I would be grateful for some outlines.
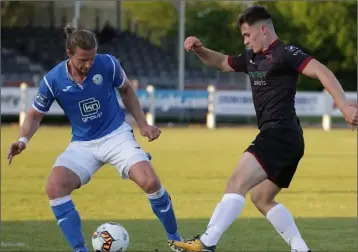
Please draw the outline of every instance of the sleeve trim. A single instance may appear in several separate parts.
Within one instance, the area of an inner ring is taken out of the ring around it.
[[[53,97],[54,98],[55,98],[54,93],[52,89],[49,84],[49,83],[46,78],[46,76],[43,77],[45,78],[43,78],[47,87],[48,87]]]
[[[228,56],[228,63],[231,68],[235,70],[236,70],[234,66],[233,65],[233,57],[232,56]]]
[[[38,108],[33,104],[32,103],[32,107],[38,112],[42,114],[46,114],[48,112],[44,111],[43,111]]]
[[[313,58],[310,56],[306,58],[301,64],[298,69],[298,72],[302,73],[302,72],[307,65]]]
[[[122,72],[122,82],[118,87],[118,88],[122,87],[127,77],[125,71],[122,69],[121,68]]]
[[[111,59],[113,66],[113,75],[112,78],[114,82],[116,70],[115,69],[115,64],[111,56],[107,54],[106,55]]]

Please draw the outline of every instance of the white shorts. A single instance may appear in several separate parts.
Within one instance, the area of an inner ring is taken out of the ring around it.
[[[104,164],[112,164],[117,170],[120,176],[124,179],[128,179],[130,167],[136,163],[142,161],[149,161],[148,156],[136,141],[133,134],[132,129],[125,121],[119,128],[108,135],[96,140],[86,141],[79,141],[71,142],[64,152],[58,157],[53,167],[64,166],[77,174],[80,178],[82,185],[88,183],[94,173],[98,171]]]

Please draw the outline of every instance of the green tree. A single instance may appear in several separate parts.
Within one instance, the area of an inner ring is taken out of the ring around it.
[[[356,20],[357,12],[357,3],[353,1],[340,2],[290,1],[277,1],[273,2],[257,1],[256,3],[267,7],[272,14],[275,27],[280,39],[286,43],[298,46],[329,67],[337,76],[346,90],[356,90],[357,76],[356,66],[357,62],[357,24]],[[248,6],[245,4],[237,3],[187,0],[186,5],[185,36],[195,35],[201,39],[205,45],[215,50],[230,54],[236,54],[244,51],[243,39],[236,27],[237,15]],[[171,38],[168,48],[176,55],[177,51],[178,23],[178,13],[172,2],[152,1],[148,2],[124,1],[123,7],[131,11],[140,21],[157,30],[155,37],[157,41],[164,35]],[[304,77],[300,77],[298,88],[309,90],[321,90],[322,86],[318,81]]]
[[[31,14],[34,7],[32,3],[29,1],[30,2],[22,1],[1,1],[1,27],[22,26],[27,25],[29,16]]]
[[[187,1],[186,5],[185,22],[185,36],[195,36],[201,39],[204,44],[214,50],[215,50],[227,53],[237,53],[242,51],[244,47],[240,33],[237,29],[236,24],[237,15],[239,12],[238,10],[241,5],[230,5],[212,1]],[[178,26],[179,19],[173,25],[171,30],[166,35],[170,37],[177,37],[179,32],[178,30],[179,24]]]
[[[137,18],[140,28],[146,27],[152,31],[152,38],[153,42],[159,44],[162,36],[166,35],[178,18],[178,13],[172,2],[168,1],[123,1],[123,8],[129,16]],[[144,33],[139,35],[145,35]],[[143,31],[140,32],[143,33]]]
[[[357,43],[356,45],[357,37],[356,24],[357,7],[356,2],[298,2],[294,1],[290,2],[265,2],[263,1],[258,3],[266,6],[273,14],[273,18],[277,32],[282,40],[289,44],[293,44],[300,47],[320,61],[328,66],[337,76],[346,90],[356,90]],[[322,86],[319,82],[305,77],[301,77],[298,87],[299,89],[314,90],[321,90]]]
[[[203,43],[211,48],[211,49],[227,53],[235,53],[244,49],[241,36],[235,26],[236,14],[218,3],[219,2],[194,1],[187,4],[186,18],[185,27],[187,36],[194,35],[201,39]]]
[[[242,41],[242,37],[237,29],[236,24],[237,15],[240,11],[236,10],[242,5],[235,4],[235,5],[222,4],[221,2],[205,1],[194,1],[186,1],[185,26],[185,37],[190,36],[195,36],[199,38],[204,45],[214,50],[229,54],[236,54],[240,53],[245,49]],[[167,41],[169,39],[168,48],[174,48],[173,53],[177,55],[179,27],[179,20],[177,20],[172,27],[172,28],[167,34]],[[203,66],[199,59],[193,54],[186,54],[187,67],[193,66],[202,67]]]

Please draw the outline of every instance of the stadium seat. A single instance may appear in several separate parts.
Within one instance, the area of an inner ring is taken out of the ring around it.
[[[24,74],[31,75],[41,75],[66,58],[65,51],[65,36],[60,28],[27,27],[23,28],[15,27],[10,28],[2,28],[2,60],[3,72],[9,74],[10,78],[20,77]],[[116,34],[114,38],[108,42],[99,44],[98,52],[111,54],[119,59],[129,78],[145,81],[144,85],[149,84],[169,88],[176,88],[178,81],[178,61],[176,55],[176,49],[172,52],[166,50],[152,43],[144,38],[138,36],[127,31],[123,31]],[[205,68],[192,56],[187,54],[185,65],[185,78],[187,82],[194,83],[199,80],[202,83],[216,83],[218,84],[222,82],[241,83],[246,80],[239,75],[236,75],[237,80],[229,77],[221,77],[229,75],[218,73],[216,70]]]

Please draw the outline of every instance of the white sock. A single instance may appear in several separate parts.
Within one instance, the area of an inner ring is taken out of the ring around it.
[[[242,210],[244,205],[245,198],[238,194],[231,193],[229,194],[225,194],[220,202],[219,202],[214,211],[206,231],[199,239],[207,246],[212,246],[217,244],[223,234],[235,220]]]
[[[273,207],[267,212],[266,217],[285,241],[289,245],[290,245],[292,250],[295,250],[299,252],[307,252],[309,249],[306,244],[302,238],[300,233],[298,229],[290,212],[281,204],[277,204],[277,205]]]
[[[69,195],[59,198],[51,200],[50,201],[50,206],[57,206],[65,203],[71,200],[71,195]]]

